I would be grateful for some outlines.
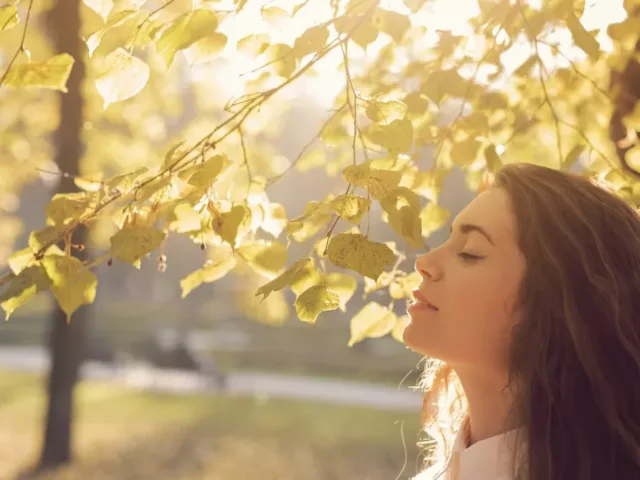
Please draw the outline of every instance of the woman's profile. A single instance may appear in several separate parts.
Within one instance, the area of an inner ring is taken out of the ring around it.
[[[481,193],[456,217],[447,242],[417,258],[416,269],[423,279],[408,310],[411,321],[403,334],[407,347],[432,359],[425,372],[424,427],[432,440],[429,465],[416,480],[640,480],[640,216],[630,205],[584,177],[530,164],[512,164],[501,168],[491,186]]]

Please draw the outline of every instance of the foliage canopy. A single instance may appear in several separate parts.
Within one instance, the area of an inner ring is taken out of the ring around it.
[[[46,210],[46,225],[30,234],[28,247],[8,257],[9,272],[0,277],[0,303],[8,316],[40,291],[50,289],[67,316],[95,298],[98,279],[91,269],[104,262],[122,261],[137,266],[171,235],[184,235],[211,252],[209,262],[180,281],[183,298],[203,284],[217,281],[243,264],[265,278],[257,293],[267,299],[289,287],[296,295],[295,308],[300,319],[313,324],[322,312],[345,308],[363,276],[365,296],[379,289],[388,289],[391,305],[370,302],[352,319],[350,346],[367,337],[391,335],[399,339],[407,319],[393,314],[393,303],[409,299],[420,278],[401,267],[408,251],[424,249],[426,237],[445,224],[451,214],[437,203],[443,183],[452,168],[463,169],[469,189],[481,190],[504,163],[529,161],[560,169],[575,169],[576,165],[636,206],[640,205],[640,144],[640,104],[623,73],[639,62],[640,0],[588,2],[581,0],[271,0],[84,0],[81,38],[86,46],[84,59],[53,51],[43,30],[50,1],[17,0],[0,7],[0,45],[3,55],[0,85],[3,113],[0,119],[0,216],[6,241],[12,241],[11,204],[24,185],[46,172],[66,176],[52,165],[50,135],[58,125],[55,91],[64,94],[71,70],[85,64],[83,136],[86,144],[80,175],[73,178],[81,192],[55,195]],[[316,86],[337,86],[329,117],[298,156],[284,163],[271,156],[275,122],[290,106],[289,91],[316,78]],[[343,176],[344,193],[309,202],[295,218],[268,197],[269,188],[293,168]],[[108,238],[101,254],[84,263],[74,258],[73,232],[82,225]],[[378,242],[368,234],[372,213],[377,211],[397,236],[398,242]],[[308,254],[289,260],[288,247],[293,243],[308,244]],[[624,138],[610,138],[613,119],[619,117]],[[195,109],[195,120],[189,122],[187,108]]]

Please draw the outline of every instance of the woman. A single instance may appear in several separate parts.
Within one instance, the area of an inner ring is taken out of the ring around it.
[[[629,205],[582,177],[528,164],[504,166],[491,187],[477,196],[455,219],[448,242],[418,258],[416,268],[423,280],[408,311],[411,319],[404,333],[404,342],[415,351],[435,359],[425,374],[424,428],[435,441],[430,467],[416,479],[477,480],[640,480],[640,217]]]

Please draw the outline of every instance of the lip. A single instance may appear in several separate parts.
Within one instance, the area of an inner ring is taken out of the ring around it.
[[[425,296],[417,289],[413,291],[413,295],[416,300],[409,307],[409,309],[426,309],[434,311],[439,311],[438,307],[437,307],[427,300]]]

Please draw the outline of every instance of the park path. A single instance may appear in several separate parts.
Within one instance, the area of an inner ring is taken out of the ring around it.
[[[277,398],[294,399],[336,404],[360,406],[383,410],[406,411],[419,411],[421,404],[421,396],[406,385],[398,388],[348,380],[329,379],[255,372],[233,372],[227,376],[224,395],[253,396],[257,398]],[[87,362],[82,366],[81,374],[84,379],[106,380],[123,383],[131,387],[179,394],[198,393],[219,393],[220,391],[211,380],[199,373],[178,370],[160,369],[141,364],[118,366],[93,361]],[[49,359],[45,349],[38,347],[0,347],[0,368],[8,370],[42,373],[49,368]]]

